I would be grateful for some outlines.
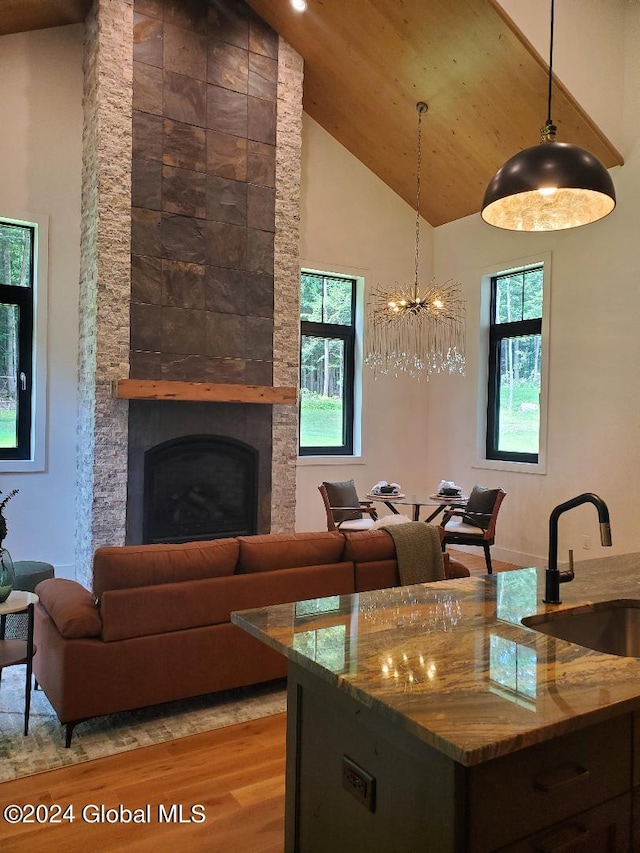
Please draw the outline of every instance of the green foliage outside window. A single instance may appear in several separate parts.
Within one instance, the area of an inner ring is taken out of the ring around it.
[[[348,279],[307,273],[303,273],[301,277],[301,320],[319,323],[327,323],[347,325],[351,324],[351,304],[352,280]]]
[[[540,332],[529,334],[519,331],[517,324],[524,324],[523,331],[530,331],[530,322],[541,321],[543,301],[543,267],[537,267],[494,277],[493,282],[493,303],[494,309],[492,323],[500,335],[498,359],[499,381],[499,408],[497,414],[497,451],[503,453],[538,454],[539,445],[542,336]],[[515,323],[502,333],[499,328]]]
[[[494,322],[503,323],[538,318],[542,316],[543,282],[543,269],[541,267],[496,277],[496,309]]]
[[[31,295],[24,291],[33,287],[33,228],[29,226],[4,222],[0,224],[0,448],[16,448],[18,444],[18,429],[19,371],[25,368],[19,366],[20,348],[21,344],[20,331],[26,304],[32,310]]]
[[[301,276],[301,302],[300,437],[300,448],[335,448],[337,453],[349,443],[349,432],[352,428],[350,400],[352,393],[352,385],[355,286],[353,279],[321,274],[303,272]]]

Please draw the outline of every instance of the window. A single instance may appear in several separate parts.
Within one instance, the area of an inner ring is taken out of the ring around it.
[[[486,442],[486,459],[538,464],[540,448],[540,410],[543,349],[542,332],[544,265],[538,265],[491,276]]]
[[[354,450],[354,410],[356,279],[337,275],[303,271],[301,277],[300,413],[299,451],[301,456],[353,455]]]
[[[32,457],[32,407],[34,332],[34,297],[36,234],[36,225],[0,220],[0,460],[26,460]]]

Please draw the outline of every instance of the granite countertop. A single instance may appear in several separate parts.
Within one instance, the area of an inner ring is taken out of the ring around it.
[[[526,568],[479,578],[469,578],[334,597],[233,613],[231,621],[297,663],[462,764],[470,766],[589,725],[640,708],[640,659],[608,655],[547,636],[520,624],[522,617],[618,598],[640,598],[640,553],[584,561],[575,564],[575,580],[560,586],[562,605],[544,605],[544,569]]]

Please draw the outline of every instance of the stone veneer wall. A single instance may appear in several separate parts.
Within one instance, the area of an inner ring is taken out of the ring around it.
[[[96,546],[124,543],[127,485],[128,404],[112,397],[111,381],[128,376],[129,366],[130,232],[131,125],[132,89],[132,0],[94,0],[85,23],[84,116],[80,290],[79,394],[76,576],[83,585],[91,587],[91,558]]]
[[[83,179],[83,212],[81,310],[79,465],[77,575],[88,586],[92,551],[101,544],[121,544],[125,539],[126,517],[128,404],[111,398],[111,381],[129,375],[129,304],[133,294],[129,261],[131,213],[130,180],[132,132],[133,25],[132,0],[96,0],[87,20],[85,91],[85,159]],[[298,385],[299,228],[302,95],[302,61],[284,41],[278,40],[277,80],[275,212],[274,269],[272,360],[228,358],[223,347],[236,345],[233,325],[214,337],[217,351],[205,353],[205,369],[192,373],[193,359],[168,358],[162,371],[162,359],[149,358],[150,347],[131,346],[131,376],[271,384],[264,371],[267,366],[274,385]],[[271,531],[294,530],[297,445],[297,407],[275,406],[272,421]],[[177,214],[185,214],[184,202],[194,202],[178,164],[166,184]],[[260,186],[249,192],[248,211],[259,231],[269,219],[268,194]],[[255,234],[253,249],[247,240],[247,258],[254,263],[257,302],[264,296],[258,280],[264,276],[265,234]],[[136,19],[151,27],[164,17],[163,0],[135,0]],[[227,21],[240,7],[238,0],[210,0],[210,19]],[[208,235],[221,252],[238,245],[232,222]],[[142,213],[142,231],[134,232],[134,240],[157,240],[148,221],[158,215],[151,206]],[[237,300],[232,274],[211,277],[220,295]],[[264,61],[258,56],[253,68],[254,86],[268,85]],[[154,189],[143,169],[133,187],[138,199]],[[172,5],[173,23],[180,23],[181,12],[200,7],[202,2]],[[175,44],[174,63],[193,61],[183,46]],[[154,70],[147,77],[143,97],[154,99]],[[143,324],[138,343],[156,332],[153,321]],[[250,323],[246,321],[244,342],[250,349],[255,342]],[[199,273],[183,258],[179,274]],[[159,162],[150,171],[162,181],[164,165]],[[135,289],[154,281],[140,275]],[[142,138],[134,126],[133,152]],[[146,48],[159,50],[152,37]],[[143,261],[146,273],[155,266]],[[137,313],[134,296],[131,314]],[[137,263],[134,251],[134,278]]]
[[[301,56],[281,38],[279,50],[276,161],[275,236],[274,245],[274,351],[273,382],[274,386],[297,387],[299,382],[300,286],[299,242],[300,238],[302,115],[303,65]],[[296,468],[298,449],[298,407],[277,405],[273,407],[273,438],[271,531],[275,533],[292,531],[295,525]]]

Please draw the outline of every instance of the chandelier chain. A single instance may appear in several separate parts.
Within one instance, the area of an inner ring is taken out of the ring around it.
[[[414,299],[418,296],[419,284],[419,262],[420,240],[420,212],[421,190],[422,152],[422,118],[423,114],[427,109],[427,105],[422,102],[417,103],[418,119],[417,148],[417,171],[416,194],[416,214],[415,237],[415,265],[414,288]]]

